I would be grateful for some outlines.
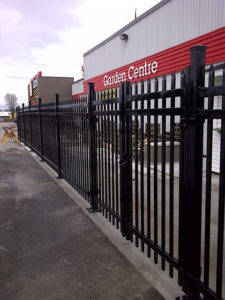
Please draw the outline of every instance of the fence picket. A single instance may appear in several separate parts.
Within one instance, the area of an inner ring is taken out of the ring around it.
[[[59,95],[55,95],[55,103],[43,103],[39,97],[39,105],[17,108],[18,137],[59,173],[57,177],[66,179],[90,204],[89,212],[100,212],[114,225],[121,230],[122,235],[132,242],[134,237],[136,246],[146,251],[149,258],[153,252],[155,264],[161,256],[161,267],[164,271],[169,263],[168,276],[175,277],[174,273],[178,270],[178,282],[190,299],[199,300],[202,293],[206,299],[223,299],[223,292],[224,210],[224,202],[225,102],[225,70],[222,75],[223,81],[220,87],[214,87],[214,65],[209,72],[209,87],[205,87],[205,46],[197,46],[191,49],[191,65],[180,73],[180,88],[176,88],[178,82],[175,74],[167,74],[160,78],[148,79],[146,93],[144,87],[144,82],[140,82],[140,93],[138,93],[138,83],[123,82],[119,86],[106,91],[95,91],[93,83],[88,83],[88,95],[84,95],[72,100],[59,101]],[[213,258],[210,250],[211,243],[210,232],[212,219],[211,215],[212,207],[211,185],[213,181],[211,175],[213,138],[213,123],[217,119],[221,120],[220,172],[218,183],[217,252]],[[206,174],[205,188],[206,196],[204,200],[202,183],[203,179],[203,122],[208,119]],[[211,285],[210,266],[212,259],[216,261],[215,275],[216,281],[215,287]],[[222,109],[214,109],[214,98],[217,94],[222,96]],[[201,232],[204,232],[205,243],[202,247]],[[201,260],[201,246],[205,255],[203,264]],[[208,100],[208,105],[203,104]],[[203,272],[204,278],[200,279]]]

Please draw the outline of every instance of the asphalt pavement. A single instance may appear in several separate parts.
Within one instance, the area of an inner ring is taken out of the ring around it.
[[[0,288],[0,300],[56,300],[121,299],[143,299],[160,300],[164,299],[141,273],[118,249],[62,188],[41,166],[24,147],[9,141],[4,147],[0,144]],[[3,133],[0,127],[0,138]]]

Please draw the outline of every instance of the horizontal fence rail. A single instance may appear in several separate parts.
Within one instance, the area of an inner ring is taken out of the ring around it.
[[[225,69],[224,65],[205,69],[205,46],[197,46],[191,49],[191,65],[178,74],[172,73],[137,83],[124,82],[118,87],[102,91],[95,91],[93,82],[88,85],[88,95],[79,95],[76,99],[60,100],[57,93],[54,102],[43,104],[40,98],[38,105],[18,108],[18,135],[20,140],[34,151],[56,171],[59,178],[63,178],[84,198],[90,203],[89,212],[99,212],[121,231],[122,236],[131,241],[149,257],[181,285],[183,291],[189,299],[224,299],[225,291],[224,268],[224,222],[225,180]],[[217,165],[217,170],[213,170],[213,165]],[[213,163],[216,158],[218,163]]]

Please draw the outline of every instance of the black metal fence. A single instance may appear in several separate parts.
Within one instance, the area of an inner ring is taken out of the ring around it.
[[[70,100],[59,101],[59,95],[55,96],[55,103],[42,105],[40,98],[38,106],[18,108],[18,132],[19,138],[57,171],[59,178],[65,178],[90,204],[90,212],[99,211],[121,230],[122,235],[128,240],[134,241],[137,246],[158,264],[160,260],[162,270],[168,270],[169,277],[177,277],[178,283],[190,299],[222,299],[224,295],[224,281],[223,277],[225,176],[225,68],[220,68],[220,84],[215,85],[215,68],[211,67],[207,72],[208,83],[205,82],[205,46],[197,46],[191,49],[191,65],[184,70],[179,75],[173,74],[134,84],[127,82],[121,84],[119,88],[105,91],[94,91],[94,83],[89,83],[89,95]],[[212,174],[213,136],[216,121],[220,132],[219,175]],[[215,102],[219,99],[221,104],[220,108],[215,108]],[[202,156],[204,143],[206,147],[206,156]]]

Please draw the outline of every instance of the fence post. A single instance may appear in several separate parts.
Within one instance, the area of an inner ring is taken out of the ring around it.
[[[42,130],[42,124],[41,109],[41,98],[38,99],[38,104],[39,120],[39,128],[40,144],[40,149],[41,157],[41,161],[43,161],[43,145]]]
[[[202,165],[203,143],[203,122],[200,116],[200,110],[204,107],[203,98],[199,96],[198,88],[204,86],[205,70],[205,58],[206,46],[196,46],[190,49],[191,55],[191,66],[186,68],[186,113],[185,117],[181,119],[181,149],[180,158],[181,162],[180,179],[179,227],[179,261],[182,267],[182,288],[189,298],[195,300],[200,299],[200,295],[195,283],[196,280],[200,279],[201,271],[201,219],[202,197]]]
[[[58,111],[59,99],[59,94],[55,94],[55,108],[56,124],[56,134],[57,150],[57,170],[58,174],[57,179],[60,179],[61,177],[61,160],[60,143],[60,127]]]
[[[124,235],[128,241],[130,238],[130,232],[128,228],[128,223],[129,225],[131,221],[132,189],[132,172],[131,149],[131,129],[132,131],[131,124],[131,116],[126,115],[126,110],[131,105],[127,101],[127,96],[129,93],[130,82],[125,82],[120,84],[120,162],[119,160],[120,166],[120,192],[121,214],[122,219],[121,224],[121,230],[123,237]]]
[[[96,201],[96,198],[98,194],[97,181],[97,154],[96,133],[96,117],[93,113],[94,109],[93,103],[94,99],[94,83],[89,82],[91,83],[88,83],[88,107],[89,129],[89,156],[90,178],[90,189],[89,193],[90,197],[90,203],[91,207],[89,208],[89,212],[98,212],[98,205]]]
[[[25,125],[25,121],[24,108],[24,103],[22,104],[23,116],[23,125],[24,129],[23,127],[24,133],[24,143],[26,146],[26,134]]]
[[[17,117],[17,132],[18,138],[21,142],[20,131],[19,116],[19,107],[18,105],[16,109]]]
[[[32,128],[31,113],[31,102],[29,102],[29,114],[30,128],[30,140],[31,152],[33,149],[33,141],[32,132]]]

